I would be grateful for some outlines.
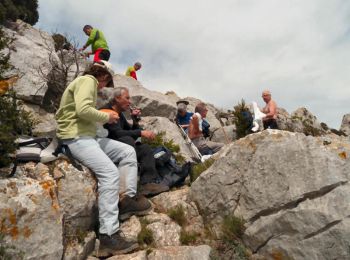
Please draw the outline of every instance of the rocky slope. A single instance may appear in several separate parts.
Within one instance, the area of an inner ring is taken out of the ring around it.
[[[135,239],[141,234],[152,234],[153,241],[134,254],[113,257],[109,259],[209,259],[215,250],[215,242],[222,232],[222,221],[227,216],[238,216],[245,220],[245,231],[242,240],[248,252],[244,258],[283,259],[348,259],[350,242],[350,210],[348,202],[350,198],[350,158],[350,130],[349,114],[344,116],[341,129],[344,136],[336,136],[337,131],[330,129],[303,107],[290,114],[279,107],[278,123],[281,129],[290,131],[263,131],[236,141],[235,126],[226,121],[228,125],[223,128],[215,115],[222,111],[209,104],[208,118],[214,133],[211,140],[226,142],[226,135],[230,143],[216,156],[214,164],[202,174],[192,185],[158,195],[152,199],[154,210],[151,214],[142,218],[133,217],[122,224],[121,228],[127,237]],[[62,158],[48,165],[29,163],[18,167],[15,177],[10,179],[0,178],[0,230],[3,236],[0,240],[0,251],[18,258],[36,259],[94,259],[93,252],[98,246],[95,231],[97,218],[96,205],[96,182],[92,173],[86,167],[82,173]],[[54,135],[55,129],[54,117],[47,105],[54,104],[55,83],[51,75],[58,75],[54,68],[66,68],[67,57],[73,58],[74,53],[69,51],[59,52],[54,51],[54,42],[48,34],[19,21],[15,31],[7,30],[15,39],[11,51],[11,62],[16,68],[10,71],[8,76],[22,76],[13,87],[26,103],[25,107],[40,121],[34,132],[43,135]],[[176,111],[176,101],[181,98],[171,92],[164,94],[144,88],[137,80],[117,74],[114,79],[115,85],[129,87],[134,105],[141,108],[144,117],[142,121],[145,128],[166,133],[166,137],[178,144],[185,158],[190,161],[191,153],[173,121]],[[69,82],[86,67],[87,61],[78,56],[74,63],[70,62],[64,80]],[[190,111],[199,100],[187,96]],[[106,102],[108,98],[108,90],[100,95],[99,104]],[[180,221],[173,215],[174,210],[179,215],[183,211],[184,220]],[[231,259],[224,252],[220,259]],[[208,236],[208,230],[212,230],[213,234]]]

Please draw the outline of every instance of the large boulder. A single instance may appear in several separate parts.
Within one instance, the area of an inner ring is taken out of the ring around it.
[[[226,147],[220,154],[220,158],[191,185],[191,195],[205,219],[213,225],[214,228],[219,234],[223,217],[232,214],[246,219],[246,231],[244,237],[245,244],[251,248],[252,252],[270,257],[275,254],[280,254],[282,258],[293,259],[346,259],[349,255],[348,246],[350,242],[350,222],[349,218],[350,206],[348,202],[350,198],[350,173],[349,144],[346,140],[341,147],[338,142],[323,140],[302,134],[273,130],[268,130],[245,137]]]
[[[340,129],[340,131],[343,131],[346,135],[350,136],[350,114],[346,114],[345,116],[344,114],[342,121]]]
[[[180,130],[177,125],[172,122],[168,119],[163,117],[143,117],[141,123],[145,129],[154,131],[155,133],[165,132],[165,137],[169,142],[169,140],[173,140],[174,144],[178,144],[180,147],[180,153],[184,156],[186,160],[191,160],[192,155],[189,146],[186,142],[181,133]]]
[[[6,34],[15,39],[14,40],[10,47],[10,62],[15,68],[6,73],[6,78],[15,75],[20,76],[18,80],[14,85],[14,89],[19,97],[24,100],[32,102],[32,103],[41,104],[44,96],[48,88],[48,84],[47,80],[52,68],[52,64],[58,63],[59,59],[54,48],[54,42],[51,36],[47,33],[31,26],[22,21],[17,20],[16,32],[6,28],[5,30]]]
[[[6,251],[1,254],[6,259],[62,259],[63,249],[63,225],[62,221],[63,213],[59,205],[56,194],[57,187],[55,181],[47,177],[44,166],[39,174],[46,175],[45,180],[37,180],[23,176],[19,178],[5,179],[0,180],[0,226],[1,234],[4,235],[1,247]],[[11,246],[15,248],[10,250]]]

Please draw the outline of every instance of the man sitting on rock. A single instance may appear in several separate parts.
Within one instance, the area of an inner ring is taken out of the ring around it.
[[[203,135],[202,120],[207,117],[206,116],[208,111],[205,104],[203,103],[199,103],[195,108],[195,113],[192,117],[191,121],[190,122],[188,133],[189,133],[189,137],[200,152],[203,155],[213,154],[219,151],[224,145],[223,143],[219,143],[210,141],[205,139]]]
[[[176,102],[177,106],[177,110],[178,112],[176,116],[176,121],[185,131],[187,134],[188,125],[189,127],[190,120],[193,114],[192,112],[188,112],[187,110],[187,106],[189,103],[188,101],[184,100],[180,100]]]
[[[270,128],[271,129],[278,129],[277,123],[276,118],[277,120],[277,105],[275,101],[271,99],[271,92],[268,90],[264,90],[262,93],[262,97],[266,105],[261,111],[267,115],[262,119],[263,121],[264,129]]]
[[[104,126],[108,131],[108,138],[116,140],[130,145],[135,148],[138,161],[139,162],[141,171],[140,176],[140,181],[142,192],[146,195],[154,195],[169,190],[169,187],[158,183],[161,179],[157,171],[154,157],[150,146],[146,144],[142,144],[139,137],[143,137],[151,140],[155,138],[155,132],[147,130],[142,130],[139,125],[141,109],[130,109],[131,100],[130,99],[129,90],[124,87],[119,87],[114,89],[109,103],[103,108],[111,109],[119,113],[120,118],[117,122],[110,124],[105,124]],[[131,116],[133,123],[131,126],[122,112],[130,110]]]
[[[137,80],[137,78],[136,71],[140,70],[142,66],[143,65],[139,62],[137,62],[132,66],[128,67],[127,71],[126,71],[125,75],[133,78],[136,80]]]

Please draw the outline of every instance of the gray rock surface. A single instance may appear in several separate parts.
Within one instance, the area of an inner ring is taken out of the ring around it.
[[[36,260],[37,259],[62,259],[63,250],[62,221],[63,213],[59,205],[55,191],[57,187],[53,179],[49,179],[41,181],[25,177],[20,178],[0,179],[0,214],[1,232],[4,236],[3,241],[5,245],[14,247],[13,259],[20,259],[21,254],[24,259]]]
[[[233,214],[243,218],[247,221],[244,242],[256,253],[268,256],[276,250],[284,256],[293,259],[324,259],[345,259],[344,255],[349,256],[348,246],[350,245],[349,206],[347,202],[350,198],[349,171],[350,161],[348,157],[346,148],[349,144],[345,142],[342,149],[345,154],[339,152],[339,149],[325,144],[319,139],[301,134],[274,130],[269,130],[250,135],[237,141],[224,149],[220,154],[220,158],[192,184],[191,195],[206,220],[212,223],[218,233],[220,229],[220,224],[224,215]],[[335,141],[332,145],[337,146]]]
[[[10,50],[11,50],[10,63],[16,68],[8,72],[6,76],[19,75],[20,77],[13,87],[19,97],[24,100],[32,102],[32,103],[41,104],[48,87],[47,81],[46,80],[52,68],[52,64],[59,62],[58,56],[54,51],[54,43],[52,37],[47,33],[39,30],[17,19],[17,30],[13,31],[5,28],[5,32],[9,35],[15,38],[15,40],[12,44]]]
[[[97,196],[96,192],[97,184],[95,178],[86,167],[83,172],[78,170],[65,160],[60,159],[55,162],[54,172],[61,172],[65,176],[57,181],[59,201],[64,213],[64,225],[66,234],[73,235],[79,232],[85,232],[89,230],[92,230],[97,221]]]
[[[150,223],[146,227],[152,231],[156,247],[171,246],[179,246],[181,245],[180,241],[180,237],[181,227],[176,223],[171,220],[167,215],[160,213],[161,214],[155,213],[145,216],[145,219]]]
[[[349,136],[350,136],[350,114],[346,114],[345,116],[344,114],[342,121],[340,129],[340,131],[342,131]]]
[[[63,259],[66,260],[83,260],[87,259],[88,255],[94,250],[96,237],[95,232],[89,232],[86,236],[82,242],[77,241],[71,242],[67,245]]]
[[[148,260],[208,260],[210,259],[210,255],[211,249],[209,246],[205,245],[202,245],[198,246],[185,246],[177,247],[173,246],[165,247],[152,251],[148,256]]]
[[[234,125],[230,125],[228,126],[220,127],[215,130],[210,140],[216,142],[220,142],[226,144],[228,141],[229,143],[237,139],[236,134],[236,126]]]
[[[144,129],[151,130],[157,133],[164,132],[165,132],[165,138],[168,140],[173,140],[176,145],[177,143],[180,147],[180,152],[187,160],[191,160],[192,155],[188,145],[181,134],[180,129],[173,123],[168,119],[163,117],[144,117],[140,123],[141,124],[143,125]]]

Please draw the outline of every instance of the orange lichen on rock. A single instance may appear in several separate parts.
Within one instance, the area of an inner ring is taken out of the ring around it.
[[[345,159],[347,159],[347,153],[344,151],[338,154],[340,158]]]
[[[27,226],[26,226],[22,229],[22,233],[25,238],[31,237],[29,236],[32,234],[32,230]]]
[[[59,208],[58,200],[56,195],[55,188],[56,186],[54,181],[52,180],[41,181],[40,184],[41,186],[48,196],[50,196],[50,197],[52,201],[52,205],[53,209],[58,210]]]

